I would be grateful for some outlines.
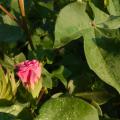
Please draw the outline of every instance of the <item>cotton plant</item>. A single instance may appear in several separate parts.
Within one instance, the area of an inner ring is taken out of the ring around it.
[[[119,108],[120,104],[119,100],[120,88],[120,30],[120,0],[0,0],[0,120],[120,120],[120,112]]]

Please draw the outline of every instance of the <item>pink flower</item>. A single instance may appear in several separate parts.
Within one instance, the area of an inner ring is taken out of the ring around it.
[[[38,62],[40,61],[35,60],[30,60],[32,61],[28,60],[27,60],[23,62],[17,65],[16,64],[17,70],[17,74],[20,79],[25,87],[27,88],[31,88],[34,89],[34,86],[36,82],[38,82],[39,79],[40,81],[42,65],[42,64]]]

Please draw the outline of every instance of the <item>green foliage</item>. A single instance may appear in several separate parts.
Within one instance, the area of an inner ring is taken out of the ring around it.
[[[66,120],[120,120],[120,73],[119,75],[120,67],[120,0],[22,0],[11,0],[0,0],[0,120]],[[24,61],[36,59],[42,63],[42,74],[40,80],[35,83],[35,88],[30,90],[24,87],[18,78],[16,65]],[[25,11],[21,8],[25,7]]]
[[[17,87],[17,83],[15,82],[14,73],[8,70],[6,76],[1,66],[0,67],[0,77],[1,75],[0,80],[0,100],[4,99],[5,100],[9,100],[13,99],[13,96],[14,98],[16,93]]]
[[[23,33],[20,29],[19,27],[6,25],[4,24],[0,24],[0,29],[1,27],[0,32],[0,41],[3,42],[8,42],[8,44],[14,42],[15,42],[22,39],[23,35]]]
[[[15,104],[10,106],[4,107],[0,107],[0,112],[12,114],[11,115],[17,116],[24,108],[29,106],[29,103],[22,104],[20,103],[15,103]]]
[[[87,120],[97,120],[99,119],[98,116],[97,110],[92,106],[86,102],[80,99],[72,97],[63,97],[61,98],[53,98],[47,101],[41,108],[39,112],[41,114],[34,120],[43,120],[47,119],[52,120],[58,119],[56,120],[80,120],[78,119],[84,120],[82,119]],[[87,117],[86,115],[87,113]]]
[[[90,27],[90,20],[85,11],[86,9],[86,4],[84,3],[74,2],[76,3],[72,3],[68,5],[64,8],[61,10],[56,22],[55,31],[55,40],[54,47],[60,47],[68,43],[73,40],[78,39],[80,36],[81,38],[81,32]]]
[[[80,93],[76,93],[75,96],[80,97],[86,100],[90,101],[94,101],[100,105],[105,104],[107,101],[108,103],[108,99],[109,100],[114,96],[112,95],[111,95],[105,91],[101,92],[97,91],[99,92],[90,92]]]
[[[119,73],[118,75],[119,69],[119,51],[119,40],[113,40],[115,39],[105,37],[100,34],[99,30],[95,29],[95,31],[90,30],[84,37],[84,47],[87,60],[90,67],[99,77],[107,83],[115,88],[120,92],[119,79]],[[117,45],[116,44],[118,41]],[[97,55],[97,59],[96,57]]]
[[[110,15],[119,16],[120,14],[120,6],[119,8],[120,4],[119,0],[109,0],[109,4],[107,4],[107,8],[110,14]]]

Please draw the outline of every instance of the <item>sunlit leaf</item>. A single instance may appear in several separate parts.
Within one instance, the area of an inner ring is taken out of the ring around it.
[[[109,0],[109,2],[107,6],[107,8],[111,16],[112,15],[119,16],[120,14],[120,1],[118,0]]]
[[[80,37],[81,37],[81,31],[83,31],[88,28],[89,28],[91,23],[90,20],[90,19],[85,11],[86,9],[86,5],[85,3],[75,2],[73,3],[72,3],[68,5],[61,10],[56,22],[55,31],[55,42],[54,47],[59,47],[63,46],[71,41],[76,39]]]
[[[37,118],[34,120],[48,120],[46,119],[53,120],[80,120],[80,119],[83,120],[99,120],[97,111],[93,106],[82,100],[78,98],[70,97],[65,97],[61,98],[54,98],[53,100],[53,98],[47,101],[41,108],[39,112],[39,114]]]

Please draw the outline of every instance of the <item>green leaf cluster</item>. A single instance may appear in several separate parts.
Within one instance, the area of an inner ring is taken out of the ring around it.
[[[120,68],[120,0],[23,0],[24,4],[22,7],[25,8],[25,16],[21,11],[19,4],[20,0],[0,0],[0,73],[0,120],[120,120],[120,73],[119,75]],[[17,74],[16,65],[26,60],[33,60],[34,58],[42,63],[42,74],[40,80],[35,85],[35,89],[28,91],[18,78]]]

